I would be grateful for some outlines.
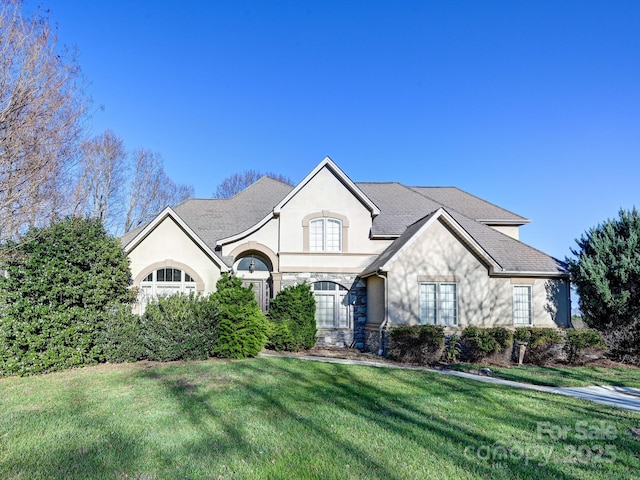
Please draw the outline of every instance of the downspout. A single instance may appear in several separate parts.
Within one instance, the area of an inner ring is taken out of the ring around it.
[[[388,311],[388,284],[386,275],[382,275],[381,270],[375,271],[375,275],[382,279],[384,284],[384,318],[380,325],[379,330],[379,348],[378,355],[381,357],[384,351],[383,336],[383,331],[388,323],[389,316]]]
[[[570,328],[576,328],[573,324],[572,311],[572,307],[571,302],[572,304],[571,295],[571,282],[569,277],[566,281],[567,299],[567,307],[568,311],[567,313],[568,317],[567,322],[567,327]]]

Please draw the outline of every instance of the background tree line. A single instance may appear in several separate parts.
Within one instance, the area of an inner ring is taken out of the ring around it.
[[[86,81],[82,75],[75,51],[59,46],[56,32],[51,28],[47,12],[40,10],[31,15],[24,14],[21,0],[3,0],[0,4],[0,241],[17,238],[30,228],[48,224],[53,220],[69,215],[84,215],[102,220],[113,234],[122,234],[149,219],[167,205],[179,203],[193,194],[193,187],[174,183],[165,173],[160,154],[140,148],[127,153],[121,138],[109,130],[90,139],[86,127],[89,102],[85,93]]]

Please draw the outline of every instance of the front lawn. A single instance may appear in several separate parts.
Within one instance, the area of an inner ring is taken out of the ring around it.
[[[558,478],[562,479],[631,478],[640,470],[640,441],[628,430],[640,426],[640,415],[565,397],[512,389],[428,372],[321,363],[288,358],[263,357],[238,361],[214,360],[190,363],[105,365],[35,377],[0,379],[0,478],[9,479],[377,479]]]
[[[616,367],[557,367],[526,365],[520,366],[500,367],[489,366],[496,377],[514,381],[539,385],[565,387],[598,386],[604,385],[640,388],[640,368],[620,366]],[[449,368],[461,371],[474,371],[484,367],[472,364],[454,364]]]

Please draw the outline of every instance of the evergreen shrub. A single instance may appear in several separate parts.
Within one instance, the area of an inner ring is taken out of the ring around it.
[[[503,353],[510,354],[510,349],[513,343],[513,333],[506,328],[502,327],[483,328],[475,326],[467,326],[463,331],[461,337],[462,342],[469,361],[476,362],[487,359],[487,357]]]
[[[586,351],[595,350],[602,352],[606,350],[606,346],[599,331],[594,329],[584,328],[586,329],[569,329],[566,333],[566,342],[564,348],[564,350],[567,355],[567,362],[574,364],[581,363],[585,360],[584,355]]]
[[[216,342],[216,327],[218,316],[217,304],[212,295],[205,297],[201,297],[194,295],[176,294],[170,296],[160,297],[155,301],[148,304],[144,313],[140,319],[140,342],[144,348],[143,352],[144,358],[155,361],[192,360],[211,358]]]
[[[213,347],[212,351],[214,356],[226,358],[242,358],[255,356],[263,349],[267,341],[268,323],[265,316],[261,311],[251,287],[243,287],[240,279],[224,273],[216,284],[217,291],[213,294],[213,298],[218,304],[218,320],[215,327]]]
[[[267,346],[276,350],[297,351],[312,348],[316,342],[316,334],[317,330],[315,316],[316,304],[309,285],[305,284],[286,287],[278,293],[271,303],[268,316],[273,325]]]
[[[418,325],[414,326],[406,326],[394,327],[389,330],[389,348],[388,353],[390,358],[404,362],[424,365],[436,363],[440,360],[444,349],[444,327],[435,325]]]

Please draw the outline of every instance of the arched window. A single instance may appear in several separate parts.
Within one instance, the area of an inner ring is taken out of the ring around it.
[[[256,256],[251,256],[242,258],[238,264],[237,269],[239,271],[247,271],[252,272],[256,271],[261,272],[268,272],[270,271],[269,267],[265,261]]]
[[[160,296],[166,296],[178,293],[183,293],[187,294],[196,292],[196,281],[187,272],[175,268],[168,267],[158,269],[148,274],[140,283],[141,297],[140,301],[141,305],[141,314],[145,310],[146,304]]]
[[[333,282],[321,281],[313,284],[313,292],[316,302],[316,323],[318,328],[349,328],[350,324],[349,317],[348,290],[343,286]]]
[[[338,252],[342,251],[342,221],[337,219],[324,217],[314,219],[309,222],[309,250],[313,251]]]

